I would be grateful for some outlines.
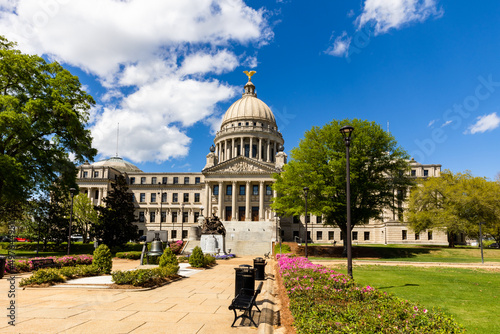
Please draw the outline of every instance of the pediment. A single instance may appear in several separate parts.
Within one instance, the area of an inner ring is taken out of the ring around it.
[[[266,164],[243,156],[238,156],[238,157],[225,161],[217,165],[203,170],[202,173],[207,174],[264,174],[268,175],[279,171],[277,169]]]

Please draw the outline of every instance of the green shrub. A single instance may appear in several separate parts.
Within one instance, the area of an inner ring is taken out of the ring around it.
[[[182,240],[178,240],[175,242],[171,242],[169,246],[172,249],[173,253],[177,255],[180,254],[181,251],[183,246],[183,242]]]
[[[164,251],[159,260],[159,267],[164,267],[168,264],[178,265],[178,261],[176,255],[175,255],[170,247],[166,247]]]
[[[105,244],[101,244],[94,252],[93,265],[97,267],[101,272],[105,274],[109,274],[111,272],[112,266],[112,256],[109,248]]]
[[[151,269],[140,269],[129,271],[114,271],[112,274],[112,279],[114,283],[121,285],[129,285],[145,287],[149,287],[159,285],[169,280],[175,276],[179,268],[179,265],[170,264],[166,264],[164,267]]]
[[[205,266],[210,266],[215,264],[216,262],[216,258],[209,254],[205,254]]]
[[[55,283],[65,282],[64,276],[60,273],[60,269],[52,268],[48,268],[46,269],[41,269],[33,273],[32,277],[22,279],[19,284],[21,286],[36,284],[42,284],[47,283],[51,285]]]
[[[181,256],[177,258],[179,263],[185,263],[189,262],[189,257],[187,256]]]
[[[205,258],[201,248],[197,245],[193,250],[193,251],[189,258],[189,263],[191,267],[198,268],[204,267],[206,266],[205,262]]]
[[[128,259],[135,260],[140,259],[140,257],[142,253],[141,251],[130,251],[128,252],[120,252],[116,253],[116,257],[124,259]]]

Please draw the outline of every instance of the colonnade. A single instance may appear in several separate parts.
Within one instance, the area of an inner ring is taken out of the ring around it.
[[[279,144],[277,141],[269,139],[264,139],[259,137],[245,136],[235,137],[217,142],[216,147],[216,156],[218,157],[218,161],[221,162],[231,159],[239,155],[246,155],[245,148],[245,144],[249,144],[249,153],[248,157],[256,158],[259,161],[274,162],[274,157],[277,151]],[[254,146],[257,146],[257,150],[254,152]]]

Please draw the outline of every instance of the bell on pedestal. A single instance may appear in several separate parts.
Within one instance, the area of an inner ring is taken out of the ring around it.
[[[152,241],[150,251],[146,254],[149,256],[161,256],[163,253],[163,249],[161,240],[157,239],[156,239]]]

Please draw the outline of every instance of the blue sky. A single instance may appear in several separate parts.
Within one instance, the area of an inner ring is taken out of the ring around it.
[[[259,97],[271,107],[285,140],[286,152],[297,145],[304,133],[313,126],[321,126],[333,119],[359,118],[377,122],[392,133],[400,144],[419,162],[437,164],[454,172],[469,170],[475,175],[493,179],[500,171],[500,1],[379,0],[353,1],[219,1],[197,0],[176,1],[50,0],[0,0],[0,32],[26,52],[35,53],[60,62],[78,77],[98,103],[91,113],[89,128],[93,131],[95,147],[101,152],[97,159],[116,155],[116,124],[120,123],[119,155],[134,163],[146,172],[201,171],[215,132],[225,111],[241,94],[247,77],[241,72],[251,68],[258,72],[253,78]]]

